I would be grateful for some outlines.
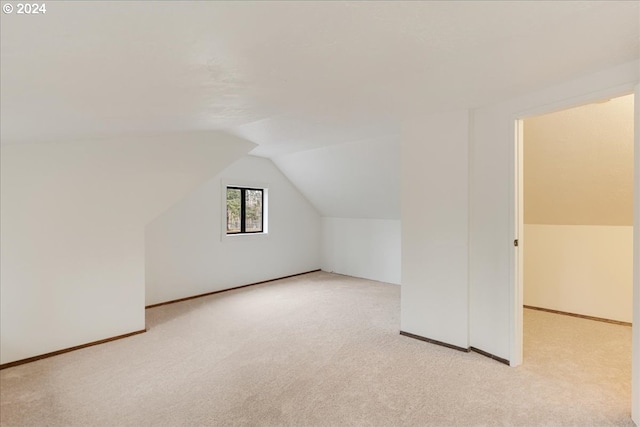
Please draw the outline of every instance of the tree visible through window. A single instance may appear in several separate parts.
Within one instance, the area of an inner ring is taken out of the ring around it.
[[[263,189],[246,188],[238,187],[227,187],[227,234],[255,233],[259,233],[263,232]]]

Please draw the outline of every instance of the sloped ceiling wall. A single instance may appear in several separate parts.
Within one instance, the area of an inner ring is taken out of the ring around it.
[[[633,225],[633,94],[600,103],[595,103],[531,118],[524,121],[524,186],[525,198],[524,209],[525,223],[539,224],[594,225]]]
[[[399,137],[386,137],[378,140],[369,140],[337,145],[299,152],[275,158],[274,162],[280,169],[299,189],[324,217],[357,218],[400,219],[400,150]]]
[[[255,144],[218,132],[181,132],[154,136],[39,144],[19,144],[3,146],[0,151],[0,265],[0,363],[6,363],[144,329],[145,258],[144,235],[145,225],[199,184],[207,180],[252,149]]]

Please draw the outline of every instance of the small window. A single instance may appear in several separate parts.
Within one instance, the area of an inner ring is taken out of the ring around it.
[[[235,234],[262,233],[264,228],[263,202],[264,190],[262,189],[237,187],[227,187],[226,201],[227,223],[227,234]]]

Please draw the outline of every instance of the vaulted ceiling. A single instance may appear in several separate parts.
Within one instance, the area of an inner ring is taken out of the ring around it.
[[[2,143],[40,142],[174,131],[222,129],[246,137],[259,145],[252,154],[272,157],[319,147],[396,135],[401,120],[431,111],[475,107],[542,87],[566,78],[639,58],[639,3],[634,1],[564,1],[546,2],[504,1],[346,2],[207,2],[203,1],[105,2],[47,2],[46,15],[1,14]]]

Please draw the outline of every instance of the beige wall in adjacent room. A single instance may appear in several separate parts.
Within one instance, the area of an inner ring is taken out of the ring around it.
[[[525,293],[525,305],[552,309],[625,322],[632,322],[633,226],[601,226],[579,225],[574,226],[525,224],[524,231],[526,240],[524,257]]]
[[[590,104],[524,120],[524,304],[528,305],[617,320],[631,322],[632,284],[633,180],[633,96],[629,95],[603,102]]]
[[[613,99],[607,102],[590,104],[562,111],[526,119],[524,123],[524,223],[529,224],[596,225],[633,225],[633,95]]]

